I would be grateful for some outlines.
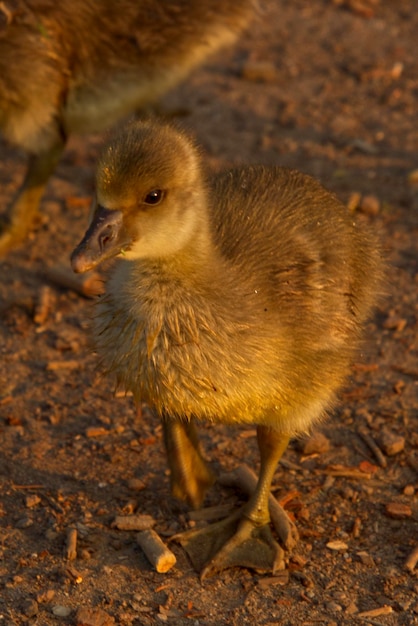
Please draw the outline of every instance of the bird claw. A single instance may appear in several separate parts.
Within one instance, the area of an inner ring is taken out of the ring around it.
[[[202,529],[188,531],[174,536],[172,539],[180,543],[187,553],[195,569],[200,572],[201,580],[230,567],[245,567],[265,572],[275,572],[284,568],[284,552],[273,537],[269,525],[257,526],[249,519],[245,517],[239,511],[223,520]]]

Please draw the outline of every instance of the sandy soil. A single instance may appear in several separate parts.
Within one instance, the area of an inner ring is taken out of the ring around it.
[[[93,190],[94,163],[102,136],[72,140],[43,200],[42,217],[31,239],[1,262],[0,301],[0,439],[0,623],[6,625],[98,624],[243,625],[355,624],[418,625],[418,567],[405,563],[418,543],[418,278],[418,113],[418,16],[415,0],[295,0],[291,2],[264,0],[261,15],[235,48],[222,53],[163,101],[164,108],[176,112],[205,149],[213,166],[244,162],[286,165],[314,175],[341,197],[371,229],[380,231],[388,261],[388,296],[367,328],[367,340],[338,406],[321,430],[326,440],[292,443],[276,474],[272,491],[296,520],[302,539],[288,559],[288,570],[275,577],[244,570],[230,570],[201,584],[181,547],[170,544],[178,562],[166,575],[152,569],[136,541],[136,533],[112,527],[114,516],[136,512],[154,517],[156,531],[165,539],[190,525],[188,509],[171,498],[159,423],[144,406],[140,417],[130,398],[114,397],[112,383],[97,376],[87,328],[92,301],[50,282],[46,275],[59,264],[68,265],[68,256],[84,231]],[[256,469],[258,462],[253,431],[202,425],[202,437],[207,454],[216,471],[232,469],[244,461]],[[21,180],[25,158],[1,142],[0,207],[5,210]],[[243,494],[215,484],[204,506],[239,503]],[[70,527],[77,529],[77,558],[68,561],[67,536]]]

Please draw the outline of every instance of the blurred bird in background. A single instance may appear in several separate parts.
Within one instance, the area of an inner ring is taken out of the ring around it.
[[[67,2],[52,0],[4,0],[0,5],[0,131],[6,140],[29,153],[29,161],[25,179],[10,208],[0,231],[0,255],[4,254],[25,238],[35,218],[44,189],[61,156],[69,136],[73,133],[86,133],[102,131],[126,115],[157,103],[159,98],[220,47],[232,43],[245,27],[254,13],[255,0],[121,0],[74,0]]]

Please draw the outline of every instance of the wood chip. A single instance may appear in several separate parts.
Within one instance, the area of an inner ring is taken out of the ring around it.
[[[337,465],[333,466],[329,466],[325,471],[326,474],[337,477],[343,477],[358,480],[370,480],[373,474],[364,472],[359,469],[355,468],[351,468]],[[316,473],[322,473],[322,470],[316,470]]]
[[[259,579],[257,586],[262,589],[266,589],[272,586],[277,585],[284,585],[288,584],[289,580],[289,570],[285,569],[287,570],[283,570],[274,576],[266,577]]]
[[[86,437],[91,438],[100,437],[105,436],[110,434],[109,430],[99,426],[97,427],[90,427],[86,429],[85,433]]]
[[[407,558],[405,562],[405,568],[410,571],[412,572],[415,568],[418,562],[418,544],[412,551]]]
[[[162,573],[168,572],[176,563],[176,557],[168,548],[154,530],[150,529],[138,533],[136,539],[148,559],[157,572]]]
[[[131,531],[143,531],[151,528],[155,525],[156,521],[152,516],[144,514],[135,514],[137,515],[116,516],[114,520],[111,525],[112,528],[117,528],[118,530]]]
[[[296,527],[284,510],[279,504],[272,494],[269,495],[269,510],[272,523],[285,548],[291,550],[297,543],[299,539],[299,535]],[[255,489],[257,482],[257,476],[247,465],[242,465],[231,472],[221,474],[219,481],[221,485],[238,488],[245,492],[250,497]]]
[[[369,618],[378,617],[378,616],[391,614],[393,611],[392,607],[388,605],[384,605],[384,606],[374,609],[357,613],[356,617],[365,618]]]
[[[49,361],[47,364],[46,369],[49,371],[53,371],[65,369],[75,369],[80,368],[80,362],[76,360],[69,360],[67,361]]]
[[[54,308],[56,303],[56,298],[50,287],[46,285],[41,287],[39,294],[38,301],[35,307],[34,316],[34,322],[38,325],[42,326],[46,321],[51,312]]]
[[[71,561],[76,559],[77,555],[77,528],[70,527],[67,531],[65,551],[65,556],[67,560]]]
[[[218,505],[198,510],[190,511],[188,514],[188,518],[193,521],[212,521],[221,519],[228,516],[232,511],[234,507],[234,503],[229,503],[231,504]]]
[[[359,538],[360,536],[362,525],[362,523],[361,518],[357,517],[356,517],[354,521],[352,531],[351,531],[354,538]]]
[[[408,518],[412,516],[412,510],[409,505],[397,502],[392,502],[387,504],[386,503],[385,511],[388,517],[395,519],[403,519]]]
[[[326,547],[334,551],[340,551],[347,550],[348,548],[348,544],[340,540],[333,540],[335,541],[331,541],[326,544]]]
[[[59,287],[71,290],[85,297],[93,298],[104,292],[103,280],[100,274],[96,272],[90,272],[80,275],[75,275],[69,266],[60,265],[52,268],[48,268],[45,272],[45,278]]]
[[[375,567],[375,562],[373,558],[368,552],[364,551],[359,551],[357,554],[363,564],[369,567]]]

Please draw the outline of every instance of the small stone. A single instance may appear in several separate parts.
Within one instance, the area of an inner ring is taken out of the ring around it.
[[[395,519],[403,519],[408,518],[412,516],[412,510],[410,506],[402,503],[394,502],[386,504],[385,511],[388,517]]]
[[[16,522],[15,527],[19,529],[24,529],[28,528],[33,525],[33,520],[29,517],[27,516],[20,519]]]
[[[101,609],[80,608],[77,612],[76,619],[76,626],[112,626],[115,622],[114,618]]]
[[[378,214],[380,210],[380,202],[378,198],[373,195],[366,195],[362,197],[359,207],[361,211],[369,215],[374,216]]]
[[[326,603],[326,607],[328,611],[332,613],[337,612],[341,612],[342,610],[342,606],[339,604],[333,601]]]
[[[134,491],[139,491],[143,490],[146,486],[144,482],[141,479],[137,478],[132,478],[128,480],[127,484],[130,489]]]
[[[301,441],[300,443],[302,452],[304,455],[321,454],[327,452],[330,448],[330,441],[323,433],[319,432],[315,432],[307,439]]]
[[[403,490],[403,494],[407,496],[413,496],[415,493],[415,487],[412,485],[406,485]]]
[[[33,508],[41,502],[41,501],[40,497],[35,494],[31,494],[27,496],[26,495],[25,504],[27,508]]]
[[[51,589],[47,589],[47,590],[39,592],[37,596],[37,602],[41,604],[44,603],[48,603],[52,601],[55,595],[55,590]]]
[[[33,617],[37,615],[39,610],[38,604],[34,599],[28,598],[23,601],[22,606],[22,611],[25,616],[29,618]]]
[[[347,607],[344,612],[348,615],[353,615],[357,613],[358,611],[358,607],[356,603],[355,602],[351,602]]]
[[[56,605],[52,607],[52,612],[55,616],[60,617],[67,617],[71,614],[72,610],[70,607],[68,607],[61,605]]]
[[[388,431],[382,433],[380,440],[380,444],[383,450],[387,456],[393,456],[399,453],[404,449],[405,445],[405,439],[403,436],[392,433]]]

